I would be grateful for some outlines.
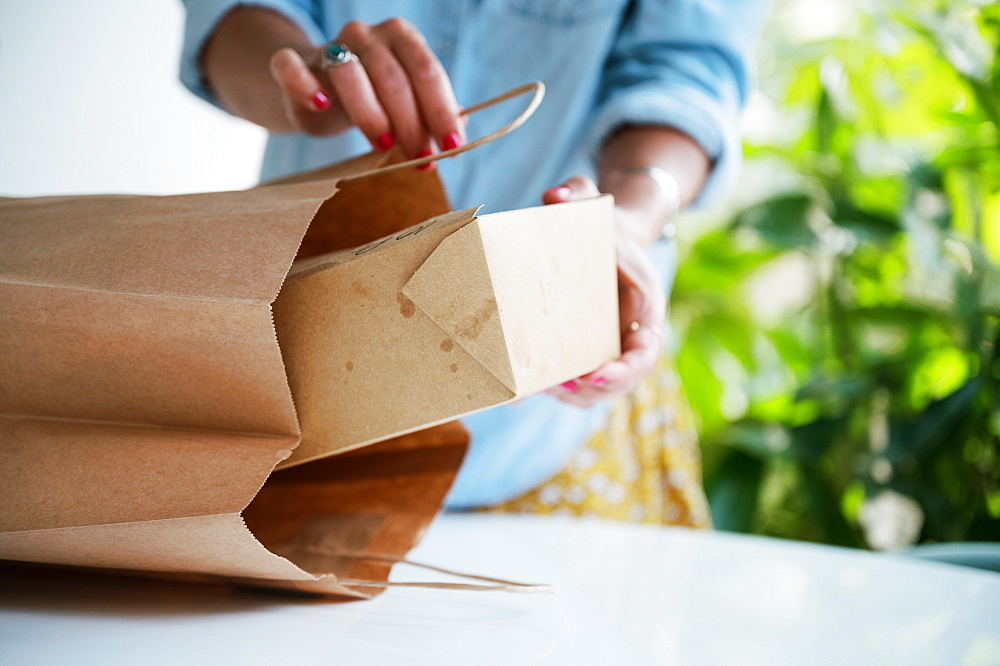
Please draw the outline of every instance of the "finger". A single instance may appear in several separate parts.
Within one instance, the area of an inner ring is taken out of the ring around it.
[[[359,61],[353,61],[334,67],[327,67],[326,72],[327,79],[341,103],[352,124],[360,130],[374,147],[379,148],[385,143],[384,135],[392,136],[391,124],[387,115],[380,103],[366,72]]]
[[[578,380],[570,380],[560,385],[549,389],[545,392],[564,403],[583,408],[591,407],[600,402],[601,398],[596,392],[584,385]]]
[[[666,318],[666,296],[660,283],[655,268],[645,250],[637,243],[620,240],[617,247],[619,299],[619,316],[623,342],[629,327],[635,323],[659,327]]]
[[[655,369],[662,342],[662,335],[656,326],[642,326],[637,331],[626,334],[623,340],[623,353],[619,358],[608,362],[579,380],[595,388],[611,392],[630,387],[638,380],[644,378]]]
[[[416,157],[420,152],[430,149],[430,138],[424,123],[408,73],[387,44],[374,40],[359,49],[359,57],[363,63],[375,93],[382,107],[388,115],[393,129],[393,135],[407,156]]]
[[[572,380],[559,386],[550,389],[545,393],[563,402],[577,407],[586,408],[592,407],[603,401],[616,396],[607,392],[596,390],[585,385],[578,380]]]
[[[559,186],[550,188],[543,193],[542,200],[544,204],[564,203],[570,201],[594,197],[599,195],[600,193],[596,185],[592,179],[582,176],[573,176]]]
[[[367,73],[360,59],[356,58],[344,63],[324,68],[325,78],[340,101],[351,122],[364,134],[375,148],[381,148],[386,142],[385,134],[391,135],[392,130],[389,119],[377,96]],[[337,38],[338,42],[346,45],[356,55],[358,50],[363,51],[371,39],[371,28],[362,22],[352,21],[346,25]]]
[[[281,100],[285,114],[293,127],[305,133],[316,136],[326,135],[341,131],[349,127],[350,123],[339,104],[332,108],[333,102],[312,71],[305,64],[299,54],[291,49],[283,49],[273,55],[270,62],[271,73],[281,92]]]
[[[428,131],[442,149],[451,149],[465,143],[465,125],[460,116],[460,109],[448,76],[442,64],[428,46],[425,38],[413,25],[403,19],[393,17],[379,26],[386,36],[389,44],[408,74],[420,109],[420,114]]]
[[[564,185],[561,185],[547,189],[543,192],[542,199],[543,204],[548,205],[569,202],[572,192],[570,188]]]
[[[655,276],[642,275],[634,266],[620,266],[618,274],[619,312],[623,349],[631,326],[638,323],[645,327],[649,325],[658,327],[666,316],[666,300],[661,286],[655,282]]]
[[[330,103],[329,96],[297,51],[287,47],[279,50],[272,55],[269,64],[271,74],[278,85],[287,101],[304,110],[316,112],[326,109]]]
[[[620,358],[610,361],[592,372],[549,389],[548,394],[566,403],[585,408],[593,406],[602,401],[619,397],[629,393],[636,383],[654,371],[658,360],[662,343],[662,330],[656,325],[643,325],[637,330],[626,333],[623,340],[623,353]]]

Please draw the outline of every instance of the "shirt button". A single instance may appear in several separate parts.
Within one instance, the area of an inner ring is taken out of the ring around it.
[[[449,55],[454,53],[456,49],[456,42],[453,40],[443,40],[439,42],[438,51],[443,54],[447,54]]]

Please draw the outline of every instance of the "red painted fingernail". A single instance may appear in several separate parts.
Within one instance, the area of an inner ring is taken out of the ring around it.
[[[387,151],[393,147],[394,143],[394,138],[390,132],[386,132],[378,137],[377,142],[377,147],[382,151]]]
[[[577,380],[570,380],[561,384],[560,383],[560,387],[570,392],[575,392],[579,389]]]
[[[319,111],[326,109],[330,103],[330,99],[324,92],[320,91],[314,95],[312,99],[312,103],[315,109]]]
[[[435,165],[434,162],[429,162],[429,163],[417,166],[414,168],[420,171],[432,171]],[[430,149],[426,149],[419,152],[415,157],[420,158],[426,157],[432,155],[432,151]]]
[[[440,144],[443,150],[450,150],[459,147],[461,144],[461,140],[459,134],[455,131],[451,131],[442,138]]]
[[[564,199],[568,199],[572,194],[572,189],[566,186],[561,186],[554,188],[553,193],[559,198]]]
[[[607,379],[601,375],[590,380],[591,384],[596,387],[604,387],[607,383]]]

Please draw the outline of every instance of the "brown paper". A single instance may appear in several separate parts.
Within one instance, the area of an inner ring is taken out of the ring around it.
[[[285,465],[295,464],[436,423],[525,396],[590,371],[618,353],[614,243],[610,224],[611,200],[603,199],[476,217],[474,210],[455,211],[348,253],[340,253],[293,268],[275,305],[275,321],[303,431],[302,442]],[[336,308],[309,307],[317,302],[338,303]],[[354,405],[380,405],[379,409],[357,409]]]
[[[436,514],[461,461],[468,435],[453,419],[554,385],[592,369],[618,353],[614,256],[610,198],[480,216],[473,209],[451,212],[437,175],[391,165],[398,156],[370,154],[328,168],[244,191],[167,197],[99,196],[0,200],[0,559],[212,578],[355,598],[371,597],[378,589],[338,581],[386,581],[391,559],[404,557]]]

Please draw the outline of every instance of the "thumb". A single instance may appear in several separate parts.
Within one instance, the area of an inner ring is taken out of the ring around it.
[[[560,185],[546,190],[542,196],[542,202],[547,205],[550,204],[561,203],[598,196],[600,193],[594,181],[584,176],[573,176]]]

